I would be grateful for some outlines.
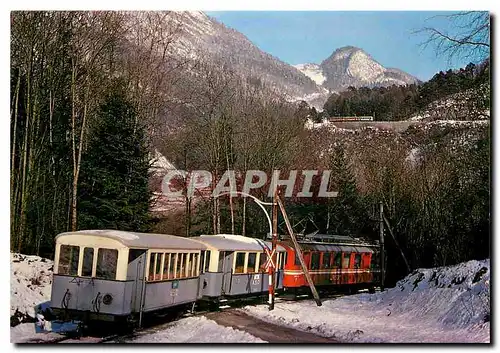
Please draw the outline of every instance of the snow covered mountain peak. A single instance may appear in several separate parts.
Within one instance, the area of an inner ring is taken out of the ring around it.
[[[314,80],[317,84],[330,91],[339,91],[345,89],[350,86],[359,87],[366,86],[368,87],[398,85],[404,85],[418,82],[418,79],[398,69],[386,68],[378,62],[370,55],[360,48],[352,46],[346,46],[337,49],[326,59],[322,61],[320,65],[312,63],[296,65],[294,66],[301,71],[307,76]]]
[[[368,54],[361,50],[357,50],[351,54],[346,71],[348,75],[359,78],[366,81],[373,81],[380,75],[385,71],[384,67],[377,62],[372,59]]]

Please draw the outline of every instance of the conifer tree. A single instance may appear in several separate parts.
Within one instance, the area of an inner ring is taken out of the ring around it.
[[[145,129],[136,119],[136,111],[127,99],[123,87],[118,83],[110,91],[104,103],[100,108],[97,125],[90,139],[84,162],[79,201],[79,229],[89,229],[93,228],[106,229],[116,229],[134,231],[148,231],[149,221],[148,211],[150,196],[148,189],[148,170],[149,166],[148,155],[145,140]]]
[[[341,146],[336,146],[330,158],[330,167],[335,186],[337,186],[338,196],[332,200],[329,210],[330,217],[329,226],[329,232],[333,234],[356,235],[362,227],[362,206],[360,196],[357,191],[355,179],[345,155],[345,149]]]

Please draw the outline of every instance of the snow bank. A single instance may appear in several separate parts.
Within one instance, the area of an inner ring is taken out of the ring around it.
[[[14,327],[11,327],[10,332],[10,339],[11,343],[29,343],[54,342],[61,339],[62,336],[56,333],[51,332],[35,334],[35,323],[22,323]]]
[[[395,287],[379,293],[371,294],[364,293],[324,301],[322,308],[317,306],[313,301],[276,304],[274,311],[269,312],[266,305],[253,307],[249,306],[244,308],[247,312],[264,320],[348,342],[477,342],[490,342],[490,314],[489,293],[490,263],[488,259],[482,261],[471,261],[454,266],[431,269],[419,269],[399,282]]]
[[[46,301],[50,300],[52,277],[53,261],[36,256],[29,256],[16,253],[11,253],[11,304],[10,308],[11,320],[11,327],[34,318],[34,306]]]
[[[245,332],[231,328],[218,325],[215,321],[202,317],[189,317],[177,321],[171,326],[159,330],[155,332],[142,335],[130,341],[130,343],[266,343],[263,340]]]

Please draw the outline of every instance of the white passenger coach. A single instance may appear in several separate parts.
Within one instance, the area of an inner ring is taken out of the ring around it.
[[[128,232],[113,230],[83,230],[59,234],[56,239],[54,270],[51,298],[51,308],[58,318],[86,321],[121,321],[134,324],[140,322],[144,313],[150,313],[184,305],[189,306],[201,299],[218,304],[221,298],[258,295],[268,291],[269,280],[266,265],[272,244],[263,240],[234,235],[206,235],[188,238],[172,235]],[[286,250],[281,246],[277,246],[278,259],[275,288],[283,288],[283,270],[286,259]]]

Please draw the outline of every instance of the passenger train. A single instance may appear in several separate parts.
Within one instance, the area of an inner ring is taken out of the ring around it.
[[[112,230],[83,230],[59,234],[56,238],[54,269],[51,298],[51,308],[56,317],[67,320],[124,322],[132,326],[140,325],[143,315],[173,308],[189,307],[202,302],[217,306],[220,301],[238,297],[261,296],[268,292],[269,278],[266,265],[272,246],[269,241],[237,235],[204,235],[188,238],[170,235],[128,232]],[[348,237],[343,239],[324,236],[299,241],[306,263],[315,284],[321,288],[355,287],[372,289],[379,282],[378,246]],[[295,293],[308,287],[294,248],[290,241],[278,241],[276,278],[274,282],[275,290],[280,293]]]
[[[347,122],[366,121],[374,121],[373,116],[346,116],[342,117],[330,117],[329,120],[331,122]]]

